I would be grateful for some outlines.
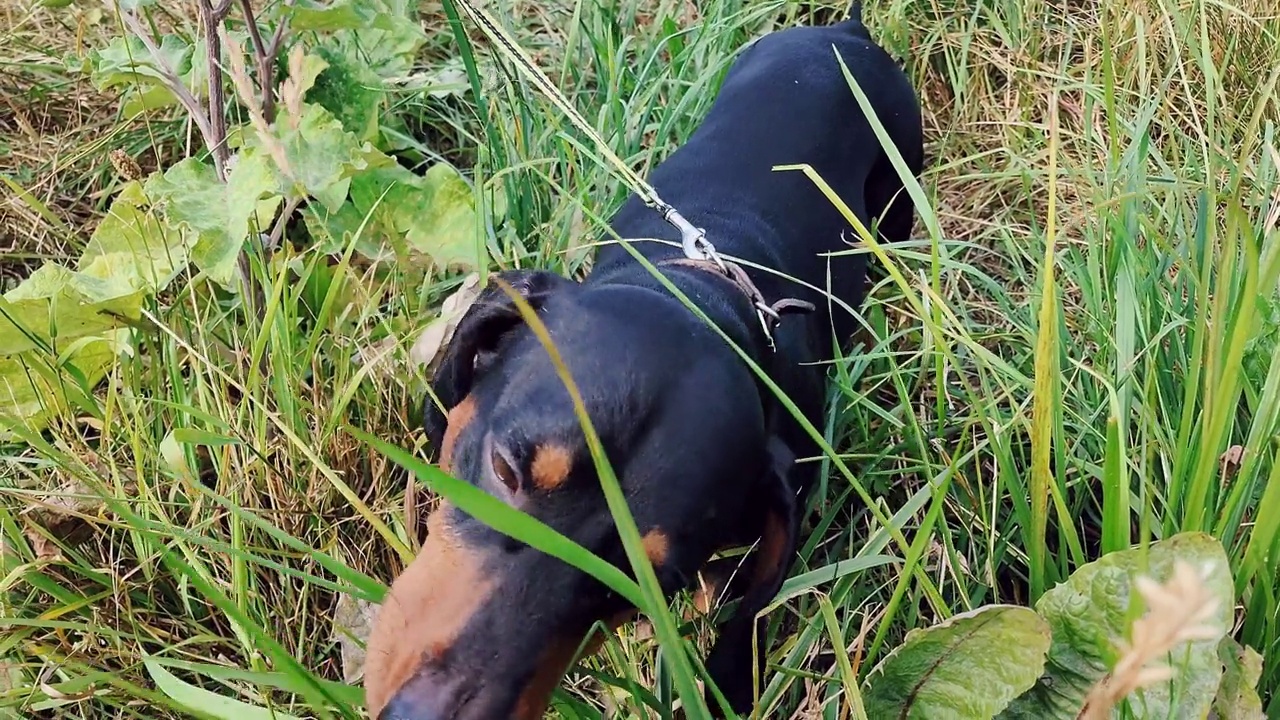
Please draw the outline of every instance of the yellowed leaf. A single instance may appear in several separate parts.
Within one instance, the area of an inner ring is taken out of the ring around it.
[[[356,684],[363,676],[366,651],[365,647],[380,606],[372,602],[356,598],[346,594],[339,594],[334,608],[333,629],[333,637],[339,643],[344,683]]]
[[[443,301],[439,317],[428,325],[422,332],[411,348],[409,358],[412,366],[430,369],[439,353],[450,341],[459,322],[480,294],[480,274],[473,273],[466,278],[458,289]]]

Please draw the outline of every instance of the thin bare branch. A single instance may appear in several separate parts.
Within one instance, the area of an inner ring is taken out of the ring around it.
[[[225,168],[230,153],[226,143],[227,136],[221,55],[220,31],[230,5],[230,0],[221,3],[216,8],[210,4],[209,0],[197,0],[196,6],[206,40],[210,130],[215,143],[210,146],[221,179],[226,181]]]
[[[266,55],[271,58],[275,58],[279,51],[283,41],[287,33],[289,24],[289,13],[282,13],[271,41],[267,48]],[[293,6],[295,0],[285,0],[283,7],[287,9]]]
[[[275,108],[274,52],[267,47],[262,37],[252,5],[252,0],[238,0],[247,25],[254,50],[258,74],[258,79],[262,95],[261,105],[263,114],[268,124],[274,120]],[[281,18],[281,24],[285,23],[285,18]]]
[[[175,96],[188,113],[214,158],[215,169],[219,178],[225,178],[225,156],[221,156],[215,149],[220,145],[225,146],[225,129],[220,137],[215,131],[210,118],[217,113],[210,113],[183,83],[174,68],[170,66],[148,31],[133,13],[122,8],[117,3],[116,8],[119,15],[128,28],[145,46],[158,66],[161,81]]]

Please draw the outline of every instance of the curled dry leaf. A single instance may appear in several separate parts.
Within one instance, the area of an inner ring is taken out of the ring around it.
[[[365,648],[380,606],[369,601],[356,598],[344,593],[338,595],[333,614],[333,637],[339,644],[344,682],[351,685],[359,682],[363,675],[366,653]]]
[[[1245,448],[1240,445],[1231,445],[1220,457],[1221,475],[1224,480],[1234,477],[1241,465],[1245,454]]]
[[[422,332],[411,348],[409,358],[412,366],[430,370],[441,349],[450,341],[459,322],[480,294],[480,275],[472,272],[463,282],[460,287],[443,302],[439,317],[428,325]]]

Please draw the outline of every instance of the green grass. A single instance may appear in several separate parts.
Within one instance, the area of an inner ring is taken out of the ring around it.
[[[844,717],[858,696],[851,685],[910,630],[993,601],[1026,604],[1098,554],[1190,528],[1209,531],[1225,543],[1238,585],[1235,636],[1266,656],[1262,684],[1274,718],[1280,709],[1280,464],[1275,462],[1280,402],[1277,206],[1280,182],[1275,71],[1280,65],[1280,16],[1265,3],[1133,0],[1097,7],[1025,0],[869,2],[867,24],[907,68],[925,102],[929,158],[915,243],[883,251],[889,269],[864,309],[866,329],[854,351],[833,366],[822,477],[792,580],[771,615],[775,650],[761,688],[768,717]],[[421,449],[421,435],[410,419],[424,382],[406,359],[410,344],[460,278],[382,272],[289,246],[253,272],[266,297],[265,313],[248,317],[202,282],[179,287],[149,306],[144,344],[44,436],[0,450],[0,668],[0,717],[186,717],[142,662],[153,658],[184,682],[299,716],[358,717],[359,693],[345,686],[331,618],[340,593],[373,600],[416,547],[426,495],[405,498],[411,475],[351,433],[354,426],[402,448]],[[8,288],[40,258],[75,256],[119,183],[106,154],[118,148],[150,169],[186,155],[187,129],[171,117],[129,122],[61,60],[114,29],[87,6],[58,12],[8,0],[0,9],[11,38],[0,53],[0,170],[26,193],[6,189],[0,212],[0,287]],[[693,130],[735,49],[755,34],[843,9],[778,2],[557,3],[521,3],[507,18],[510,29],[618,155],[644,173]],[[484,97],[399,92],[395,106],[416,133],[423,161],[457,161],[506,202],[483,238],[495,264],[583,272],[591,242],[627,192],[553,107],[526,87],[496,82],[487,46],[473,32]],[[562,718],[629,717],[676,702],[676,684],[647,627],[628,626],[571,674],[555,700]],[[458,46],[438,5],[423,8],[430,39],[419,68],[429,74],[458,61]],[[63,557],[38,557],[29,510],[52,496],[77,508],[78,517],[47,530]],[[714,635],[701,618],[681,626],[704,651]],[[336,277],[328,302],[305,278]],[[1221,459],[1235,445],[1245,450],[1238,465]]]

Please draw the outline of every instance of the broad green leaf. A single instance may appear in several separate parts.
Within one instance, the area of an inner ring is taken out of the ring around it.
[[[365,0],[336,0],[326,3],[309,0],[300,0],[289,6],[287,11],[291,18],[291,27],[297,31],[332,31],[344,29],[357,29],[371,25],[377,13],[373,5]]]
[[[319,3],[312,0],[299,0],[290,11],[292,19],[291,26],[296,30],[328,31],[333,33],[325,42],[332,47],[339,48],[342,54],[349,57],[359,57],[382,78],[402,78],[410,73],[418,52],[425,43],[426,37],[416,17],[416,7],[408,3],[380,0],[338,0],[328,3]]]
[[[135,89],[127,91],[123,94],[121,105],[121,112],[126,119],[133,119],[148,112],[172,106],[177,103],[177,99],[173,92],[163,85],[146,85],[140,83]]]
[[[1212,705],[1217,720],[1264,720],[1265,716],[1261,700],[1256,689],[1262,671],[1263,657],[1251,648],[1241,645],[1231,638],[1226,636],[1218,646],[1218,656],[1225,666],[1223,676]]]
[[[308,215],[308,223],[325,252],[340,252],[359,228],[365,217],[370,217],[357,244],[357,250],[372,261],[394,261],[415,266],[429,264],[439,268],[470,270],[476,267],[477,246],[475,241],[478,219],[471,187],[450,165],[439,163],[430,168],[424,176],[419,176],[397,165],[362,174],[352,181],[350,201],[338,212],[327,216],[319,212]]]
[[[24,428],[29,431],[39,431],[68,407],[67,390],[75,387],[86,393],[105,376],[118,353],[127,346],[129,330],[115,330],[101,338],[91,337],[74,342],[65,356],[52,364],[42,352],[36,351],[0,357],[0,443],[14,439],[13,429]]]
[[[349,48],[364,59],[381,77],[388,79],[403,79],[411,73],[419,51],[426,42],[426,36],[417,20],[404,15],[387,12],[379,15],[370,28],[343,32],[336,35],[339,43]]]
[[[942,718],[988,720],[1035,683],[1042,671],[1050,643],[1049,625],[1031,609],[1016,606],[994,605],[955,616],[933,627],[909,631],[902,644],[873,667],[864,684],[863,697],[868,718]]]
[[[86,64],[91,80],[98,89],[124,88],[122,99],[122,112],[128,119],[149,111],[176,105],[178,101],[172,90],[161,81],[164,68],[170,68],[184,87],[197,97],[206,97],[208,90],[207,42],[203,37],[190,44],[178,35],[164,35],[159,45],[158,59],[133,35],[114,39],[103,48],[89,52]],[[227,33],[233,41],[242,44],[249,36],[244,30],[231,30]],[[131,2],[135,5],[152,4],[154,0],[123,0],[122,7]]]
[[[1146,688],[1128,698],[1129,708],[1135,718],[1205,718],[1224,668],[1217,656],[1217,645],[1232,620],[1233,586],[1225,553],[1220,543],[1205,533],[1184,533],[1150,545],[1145,553],[1139,548],[1111,553],[1078,569],[1068,580],[1045,593],[1035,607],[1053,628],[1053,643],[1044,675],[1031,690],[1012,703],[1002,718],[1075,718],[1089,689],[1108,672],[1118,657],[1117,642],[1126,639],[1133,621],[1143,614],[1141,597],[1132,591],[1132,580],[1142,573],[1162,583],[1168,579],[1177,559],[1209,570],[1207,585],[1219,603],[1218,636],[1210,640],[1185,643],[1161,660],[1176,672],[1173,680]]]
[[[272,131],[283,147],[290,175],[282,184],[288,194],[310,196],[318,200],[331,212],[337,212],[346,199],[353,176],[363,176],[373,169],[395,164],[395,161],[344,129],[340,121],[320,105],[306,104],[296,125],[284,118],[277,120]],[[248,146],[265,156],[256,133],[247,133]]]
[[[453,167],[443,163],[437,163],[427,170],[424,177],[417,183],[418,192],[407,193],[404,205],[395,205],[397,227],[403,230],[412,249],[429,257],[440,267],[474,269],[476,261],[476,228],[478,220],[471,187]]]
[[[137,82],[158,83],[164,76],[162,71],[166,68],[181,77],[191,71],[193,51],[192,45],[177,35],[169,34],[162,36],[158,45],[159,57],[153,56],[141,40],[131,34],[114,38],[104,47],[89,51],[90,81],[100,90],[130,85]]]
[[[169,221],[188,227],[199,236],[192,250],[192,261],[214,281],[228,288],[233,288],[237,258],[251,229],[260,232],[270,222],[281,197],[275,193],[278,183],[270,160],[254,152],[242,152],[234,158],[235,162],[226,183],[219,182],[212,167],[192,158],[185,159],[160,176],[155,176],[148,181],[145,192],[158,204],[162,204]]]
[[[134,181],[125,185],[92,235],[79,261],[78,271],[87,275],[102,278],[114,278],[127,283],[134,289],[154,293],[164,289],[188,264],[191,244],[195,243],[195,235],[169,226],[151,211],[140,183]]]
[[[181,705],[193,710],[227,720],[298,720],[295,716],[253,705],[203,689],[185,682],[178,678],[148,657],[143,659],[143,663],[158,688],[166,695]]]
[[[55,347],[54,342],[100,334],[139,317],[144,293],[125,278],[111,275],[97,276],[74,271],[55,263],[49,263],[39,268],[20,284],[0,298],[0,358],[44,347]]]
[[[361,142],[376,142],[379,135],[379,124],[385,93],[382,80],[363,58],[352,52],[348,46],[331,40],[316,49],[323,65],[306,97],[308,101],[320,105],[332,113],[347,131],[352,132]]]

